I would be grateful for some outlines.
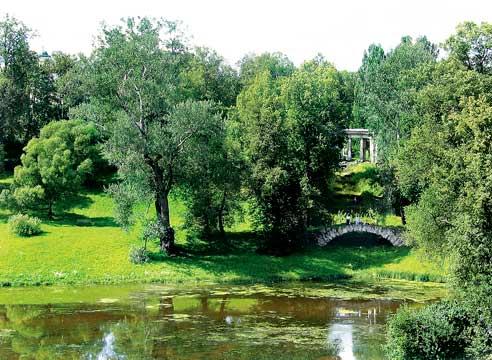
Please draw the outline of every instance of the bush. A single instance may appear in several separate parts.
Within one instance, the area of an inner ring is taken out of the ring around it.
[[[401,308],[390,321],[388,325],[386,352],[389,358],[394,360],[441,359],[467,359],[466,353],[472,341],[471,326],[471,317],[464,305],[456,301],[443,301],[417,310],[413,310],[406,307]]]
[[[133,246],[130,250],[129,255],[130,262],[134,264],[141,264],[146,263],[150,261],[150,253],[144,248],[138,247],[140,248],[134,247]]]
[[[40,219],[35,217],[31,217],[28,215],[18,214],[10,217],[8,221],[10,230],[13,233],[19,236],[28,237],[37,235],[41,233],[41,229],[40,227],[41,223]]]

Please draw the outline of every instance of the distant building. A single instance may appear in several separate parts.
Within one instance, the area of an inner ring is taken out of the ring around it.
[[[42,51],[42,52],[38,54],[38,58],[40,62],[44,62],[51,59],[51,57],[48,53],[47,51]]]

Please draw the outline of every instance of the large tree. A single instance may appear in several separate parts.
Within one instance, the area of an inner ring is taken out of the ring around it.
[[[257,223],[264,232],[270,247],[277,251],[287,251],[298,245],[308,226],[312,224],[313,218],[321,213],[324,208],[329,179],[338,164],[340,151],[343,139],[343,129],[348,121],[345,100],[341,93],[341,77],[332,65],[318,59],[306,63],[289,76],[277,77],[267,69],[258,75],[243,91],[238,98],[238,117],[241,128],[241,141],[246,162],[250,171],[249,186],[255,200],[254,212]]]
[[[421,65],[434,62],[437,56],[436,46],[432,44],[424,37],[414,41],[411,37],[403,37],[400,44],[385,55],[381,47],[372,45],[364,56],[363,63],[359,71],[359,77],[357,88],[355,104],[356,117],[359,123],[372,130],[377,137],[380,158],[388,155],[393,150],[399,146],[401,140],[407,137],[414,126],[418,124],[419,118],[415,112],[412,93],[417,86],[411,72]]]
[[[239,61],[240,73],[240,78],[243,85],[248,85],[250,82],[255,80],[256,76],[266,71],[275,79],[291,75],[295,69],[293,62],[284,54],[277,52],[273,53],[263,53],[259,55],[251,54],[246,55]]]
[[[289,130],[285,114],[285,108],[281,100],[281,85],[279,80],[275,80],[269,72],[265,71],[257,76],[253,82],[241,92],[238,98],[238,124],[243,152],[249,171],[249,187],[254,198],[253,216],[256,226],[265,235],[268,247],[280,251],[294,247],[302,234],[304,226],[302,208],[300,203],[301,193],[301,185],[299,181],[302,175],[295,163],[295,159],[289,147]]]
[[[108,135],[106,155],[110,162],[117,166],[121,183],[112,189],[117,201],[128,206],[118,206],[117,209],[131,209],[133,205],[128,205],[128,200],[139,201],[152,198],[157,218],[158,234],[162,250],[172,254],[174,250],[174,231],[171,227],[169,197],[171,190],[184,182],[186,170],[203,148],[201,144],[215,137],[221,129],[223,121],[210,103],[188,100],[187,82],[183,80],[191,56],[176,33],[176,24],[162,20],[153,21],[146,18],[139,20],[129,18],[123,26],[104,28],[99,39],[99,45],[92,56],[89,82],[94,85],[90,100],[95,109],[109,108],[113,116],[101,117],[95,112],[96,121],[101,121]]]
[[[487,74],[492,74],[492,24],[484,22],[479,25],[472,22],[465,22],[458,25],[456,29],[456,33],[446,40],[443,47],[449,52],[451,57],[464,64],[468,69],[478,71],[476,72]]]
[[[7,16],[0,23],[0,57],[3,62],[3,66],[0,70],[0,116],[0,142],[6,145],[6,149],[10,158],[17,158],[20,154],[23,146],[33,137],[38,135],[40,128],[52,120],[58,118],[54,100],[56,91],[54,83],[54,77],[49,68],[39,61],[37,54],[30,49],[29,42],[34,34],[26,25],[14,18]]]
[[[226,63],[224,59],[215,51],[207,48],[197,47],[190,55],[190,59],[183,76],[186,87],[189,93],[188,96],[196,100],[205,100],[212,101],[220,105],[225,110],[229,109],[235,105],[237,96],[240,90],[239,76],[236,70]]]
[[[337,70],[323,59],[319,58],[305,63],[289,77],[285,79],[282,88],[282,98],[286,111],[286,116],[290,130],[289,143],[295,157],[301,176],[299,180],[302,185],[304,214],[303,219],[306,226],[312,225],[312,217],[320,214],[324,210],[328,196],[329,183],[340,160],[340,152],[343,142],[343,135],[342,131],[349,123],[351,105],[345,97],[343,78]]]

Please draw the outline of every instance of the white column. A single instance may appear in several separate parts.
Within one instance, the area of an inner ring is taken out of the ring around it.
[[[370,159],[371,163],[375,163],[375,153],[374,144],[374,140],[371,136],[371,138],[369,138],[369,143]]]
[[[374,141],[374,163],[377,163],[378,159],[378,153],[377,142]]]
[[[365,161],[365,143],[364,138],[361,138],[360,141],[360,159],[362,162]]]
[[[350,136],[348,139],[347,156],[347,160],[350,161],[352,160],[352,139]]]

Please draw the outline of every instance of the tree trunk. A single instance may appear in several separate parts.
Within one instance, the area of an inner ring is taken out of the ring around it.
[[[49,219],[53,219],[54,217],[53,206],[53,202],[51,201],[49,201],[48,206],[48,214],[47,214]]]
[[[173,254],[175,250],[174,241],[174,231],[171,226],[170,220],[168,194],[167,190],[162,192],[158,191],[156,194],[155,204],[157,216],[158,221],[161,227],[160,234],[160,246],[162,251],[168,254]]]
[[[404,206],[401,203],[400,205],[400,214],[403,226],[404,225],[406,225],[406,218]]]
[[[155,204],[156,214],[159,225],[159,231],[160,247],[162,251],[168,254],[172,254],[175,252],[174,239],[175,241],[174,232],[171,226],[170,222],[169,203],[168,198],[170,190],[170,181],[168,181],[167,187],[164,179],[163,172],[157,161],[146,156],[146,160],[153,172],[155,197]]]
[[[218,221],[219,233],[222,238],[226,237],[225,236],[224,219],[224,213],[226,201],[226,191],[224,191],[221,203],[218,214]]]

